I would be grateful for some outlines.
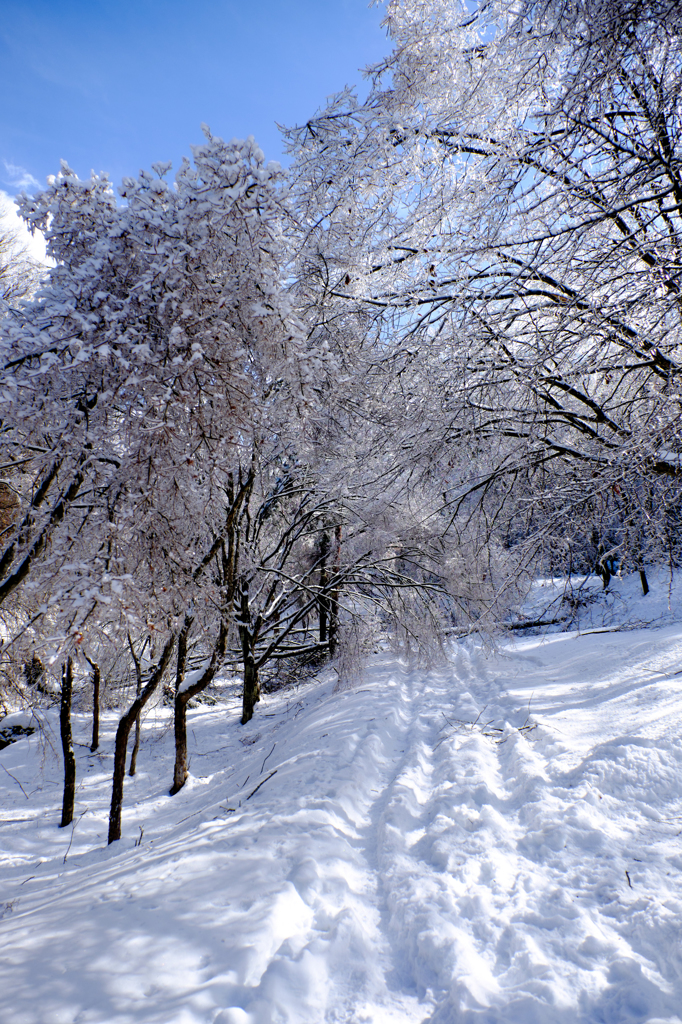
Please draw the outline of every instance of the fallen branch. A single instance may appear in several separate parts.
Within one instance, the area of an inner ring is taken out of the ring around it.
[[[261,786],[277,773],[277,769],[274,769],[266,778],[262,780],[254,790],[248,795],[246,799],[249,800],[261,787]]]
[[[81,813],[77,820],[73,822],[71,835],[67,849],[63,859],[63,863],[65,864],[70,851],[74,836],[76,826],[77,826],[82,818],[88,810],[86,807]]]
[[[554,618],[556,619],[538,620],[528,621],[516,623],[511,623],[507,624],[507,628],[511,630],[520,630],[547,626],[564,623],[567,619],[563,618]]]
[[[28,801],[29,798],[28,795],[21,784],[18,779],[17,779],[8,771],[4,765],[1,765],[5,771],[17,784]]]
[[[264,770],[264,768],[265,764],[275,749],[276,743],[273,743],[273,747],[265,758],[262,765],[261,772],[261,774]]]

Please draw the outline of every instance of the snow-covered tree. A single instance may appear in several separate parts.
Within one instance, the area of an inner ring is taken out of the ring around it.
[[[218,582],[208,569],[229,528],[229,480],[253,437],[264,429],[277,390],[295,390],[300,404],[313,359],[301,359],[300,331],[279,281],[281,239],[277,165],[266,165],[253,139],[227,144],[206,132],[206,143],[193,149],[194,165],[185,160],[173,188],[165,184],[166,165],[124,182],[120,206],[106,178],[81,182],[66,165],[45,192],[21,202],[27,222],[44,230],[54,267],[36,301],[6,326],[2,341],[2,431],[9,472],[20,502],[0,560],[0,601],[20,598],[35,614],[58,613],[66,647],[102,614],[125,636],[132,625],[156,634],[158,651],[169,652],[189,610],[197,629],[220,631],[216,622],[233,614]],[[125,752],[130,722],[125,715],[118,744]]]
[[[23,516],[4,553],[0,594],[3,599],[25,579],[34,558],[67,520],[81,532],[96,533],[100,543],[86,545],[98,555],[76,565],[68,585],[77,604],[87,586],[110,594],[111,571],[122,548],[149,569],[148,588],[167,611],[196,566],[197,535],[207,536],[221,524],[221,488],[243,441],[240,431],[260,416],[259,397],[296,363],[296,330],[277,283],[276,168],[263,166],[262,154],[252,142],[230,145],[211,138],[195,150],[195,167],[182,166],[175,190],[162,179],[167,167],[124,183],[125,207],[118,207],[106,178],[81,182],[66,167],[45,193],[23,202],[29,223],[44,227],[55,266],[38,301],[8,330],[3,347],[3,438],[19,481]],[[162,563],[164,595],[154,574]]]
[[[593,532],[607,504],[620,522],[615,547],[635,560],[635,549],[659,547],[678,517],[680,460],[680,146],[681,16],[673,0],[515,2],[500,0],[473,5],[451,0],[391,0],[385,17],[394,48],[387,60],[371,70],[372,88],[364,104],[345,92],[308,124],[290,133],[301,203],[308,225],[306,269],[330,308],[365,320],[374,332],[385,364],[391,361],[406,397],[395,460],[440,473],[453,528],[469,525],[475,507],[486,541],[495,533],[506,545],[526,544],[518,568],[561,546],[569,553]]]

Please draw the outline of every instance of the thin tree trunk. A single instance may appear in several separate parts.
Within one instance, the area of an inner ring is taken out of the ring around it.
[[[92,729],[92,738],[90,750],[93,754],[99,745],[100,696],[101,678],[100,667],[84,652],[85,657],[93,671],[92,677],[93,687]]]
[[[35,510],[43,504],[50,487],[57,475],[62,464],[61,459],[53,464],[35,493],[28,511],[20,525],[16,539],[10,544],[0,558],[0,578],[4,577],[5,573],[11,565],[18,547],[23,546],[28,540],[30,533],[30,528]]]
[[[178,693],[175,698],[174,715],[175,757],[173,783],[169,793],[174,796],[184,785],[188,777],[187,731],[186,724],[188,699],[186,700],[183,693]]]
[[[185,676],[187,653],[187,642],[190,629],[193,622],[193,616],[186,616],[180,633],[178,639],[178,649],[176,669],[176,681],[175,692],[176,694],[181,691]]]
[[[334,657],[338,641],[339,611],[339,588],[337,584],[331,591],[329,602],[329,627],[328,632],[329,652],[330,658]],[[338,576],[340,569],[340,558],[342,534],[342,529],[340,524],[335,527],[335,548],[334,555],[333,576]]]
[[[255,662],[247,640],[248,648],[248,652],[244,656],[244,678],[243,701],[243,712],[241,720],[242,725],[246,724],[253,716],[255,704],[260,700],[260,694],[258,676],[258,669]]]
[[[258,670],[253,653],[253,639],[250,627],[250,617],[248,584],[243,582],[240,597],[240,619],[238,628],[242,652],[244,674],[243,697],[243,712],[241,720],[242,726],[252,719],[255,705],[260,699],[258,680]]]
[[[109,821],[108,844],[121,838],[121,818],[127,746],[133,723],[148,701],[159,684],[170,660],[175,642],[175,635],[171,633],[163,649],[160,660],[152,672],[147,683],[129,709],[120,719],[116,735],[114,757],[114,767],[112,783],[112,795]]]
[[[228,628],[225,622],[221,620],[219,632],[213,650],[210,661],[199,678],[190,686],[184,688],[181,681],[177,689],[175,700],[174,730],[175,734],[175,760],[173,784],[169,795],[175,795],[184,785],[188,777],[187,734],[186,722],[187,708],[190,700],[208,687],[214,678],[224,658],[228,632]]]
[[[639,572],[640,578],[643,594],[645,597],[649,592],[649,587],[647,578],[646,573],[644,569],[640,569]]]
[[[319,576],[320,596],[318,602],[319,626],[319,643],[325,643],[328,639],[328,632],[330,604],[326,591],[328,580],[327,563],[330,546],[330,538],[328,533],[325,529],[320,537],[318,558],[320,567]]]
[[[141,711],[135,721],[135,737],[133,749],[131,756],[129,771],[129,776],[132,777],[136,774],[136,763],[140,745],[141,723]],[[135,667],[136,677],[136,699],[139,698],[142,688],[142,671],[140,658],[136,655],[130,634],[128,634],[128,640]],[[146,645],[146,640],[142,648],[142,653]]]
[[[136,763],[139,750],[140,742],[141,726],[140,715],[138,715],[135,724],[135,736],[133,748],[131,755],[130,764],[128,773],[130,777],[134,777],[136,773]],[[139,688],[137,693],[139,696]]]
[[[75,795],[76,765],[73,745],[71,723],[71,712],[73,681],[73,665],[71,657],[68,656],[66,664],[62,666],[62,676],[60,718],[60,730],[64,761],[64,782],[62,815],[60,827],[68,826],[73,819]]]
[[[174,711],[175,756],[173,783],[169,795],[175,795],[184,785],[188,777],[187,729],[187,708],[189,701],[210,685],[224,658],[228,632],[228,626],[225,616],[232,613],[237,580],[238,544],[237,518],[244,501],[248,501],[254,478],[254,460],[245,482],[240,481],[239,491],[235,497],[233,475],[228,476],[227,495],[230,506],[220,550],[220,562],[222,570],[223,605],[219,631],[209,663],[200,677],[190,687],[184,687],[187,639],[194,617],[187,614],[178,642],[178,654]],[[201,564],[203,569],[208,562],[204,559]]]
[[[182,685],[185,677],[188,635],[194,618],[188,615],[185,619],[178,641],[174,711],[175,759],[173,784],[170,790],[170,795],[177,793],[185,783],[188,776],[187,742],[186,723],[186,712],[188,700],[184,700]]]

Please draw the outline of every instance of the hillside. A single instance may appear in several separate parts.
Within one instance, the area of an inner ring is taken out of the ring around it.
[[[2,854],[0,865],[0,1020],[5,1024],[411,1024],[607,1024],[682,1021],[682,622],[663,574],[646,600],[636,596],[636,580],[614,582],[611,596],[587,606],[582,630],[508,639],[491,654],[470,640],[454,647],[449,665],[427,668],[384,654],[373,655],[352,687],[336,693],[334,672],[263,699],[251,723],[240,727],[236,684],[224,681],[223,703],[190,712],[191,780],[171,799],[172,726],[167,709],[156,707],[146,717],[136,779],[126,779],[122,841],[105,847],[115,714],[106,716],[100,753],[89,754],[87,718],[75,718],[78,774],[75,827],[59,830],[60,766],[55,713],[44,713],[40,731],[1,750]]]

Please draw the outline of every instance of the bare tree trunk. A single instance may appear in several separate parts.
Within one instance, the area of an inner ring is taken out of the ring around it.
[[[90,750],[93,754],[99,746],[100,697],[101,679],[100,667],[84,652],[85,657],[93,671],[92,679],[93,683],[92,733],[92,738]]]
[[[244,502],[248,502],[255,475],[253,460],[249,473],[245,481],[240,480],[238,492],[235,497],[233,475],[228,476],[227,496],[230,506],[220,550],[220,563],[222,571],[223,604],[219,630],[210,660],[200,677],[190,686],[184,687],[187,640],[194,616],[187,614],[178,642],[178,652],[174,714],[175,756],[174,775],[170,795],[175,795],[185,785],[188,775],[187,730],[187,707],[190,700],[208,687],[214,678],[224,658],[228,632],[226,617],[232,615],[237,578],[237,566],[239,549],[237,519]],[[202,568],[208,563],[204,559]]]
[[[151,674],[147,683],[129,709],[121,718],[117,729],[114,756],[114,767],[112,783],[112,795],[109,821],[108,844],[121,838],[121,815],[127,746],[132,725],[148,701],[159,684],[170,660],[175,642],[175,635],[171,633],[164,647],[159,661]]]
[[[260,699],[258,680],[258,669],[254,659],[252,637],[250,626],[250,614],[248,584],[243,583],[241,588],[240,601],[240,620],[238,625],[242,654],[244,676],[243,695],[243,712],[241,720],[242,726],[252,719],[255,705]]]
[[[225,622],[221,621],[219,632],[213,650],[210,661],[199,678],[190,686],[183,688],[181,682],[177,689],[175,700],[175,760],[173,785],[170,791],[170,795],[174,795],[185,785],[188,775],[187,740],[186,717],[187,707],[191,699],[207,688],[214,678],[224,658],[228,632],[228,628]]]
[[[178,693],[175,698],[174,715],[175,757],[173,783],[169,793],[174,796],[184,785],[188,777],[187,731],[186,724],[188,700],[184,699],[184,693]]]
[[[260,694],[258,676],[258,670],[249,645],[248,648],[248,653],[244,655],[244,678],[243,701],[243,712],[241,720],[242,725],[250,721],[253,716],[255,704],[260,700]]]
[[[73,745],[71,723],[71,713],[73,678],[73,665],[71,657],[68,656],[66,664],[62,666],[61,702],[60,709],[60,730],[64,761],[64,782],[62,815],[60,827],[68,826],[73,819],[75,795],[76,765]]]
[[[646,573],[644,569],[640,569],[639,572],[640,578],[643,594],[645,597],[649,592],[649,587],[647,578]]]
[[[329,653],[330,657],[334,658],[338,640],[339,610],[339,589],[338,584],[331,591],[329,602],[329,632],[328,630]],[[340,558],[342,534],[342,529],[340,524],[335,527],[335,547],[334,556],[333,575],[337,576],[340,569]]]
[[[185,783],[188,775],[186,720],[186,712],[188,700],[184,700],[182,689],[185,675],[188,637],[193,620],[192,616],[186,616],[178,641],[174,711],[175,759],[173,784],[170,791],[170,795],[177,793]]]
[[[141,722],[141,711],[137,716],[135,722],[135,739],[129,767],[129,776],[132,777],[136,774],[136,763],[140,744]],[[135,667],[136,677],[136,699],[139,698],[142,688],[142,671],[140,658],[136,655],[130,634],[128,634],[128,640]],[[142,653],[146,645],[146,641],[142,648]]]
[[[325,529],[320,538],[318,551],[320,596],[318,602],[319,626],[319,643],[326,643],[328,639],[328,632],[330,605],[329,598],[326,593],[328,582],[327,562],[330,548],[330,538],[328,533]]]
[[[134,777],[136,773],[136,764],[140,743],[141,726],[140,715],[138,715],[135,724],[135,738],[128,771],[129,777]],[[140,691],[138,690],[138,696]]]
[[[190,629],[193,622],[193,616],[186,616],[180,633],[178,639],[178,650],[176,668],[176,681],[175,692],[176,694],[181,691],[185,676],[187,653],[187,642]]]

